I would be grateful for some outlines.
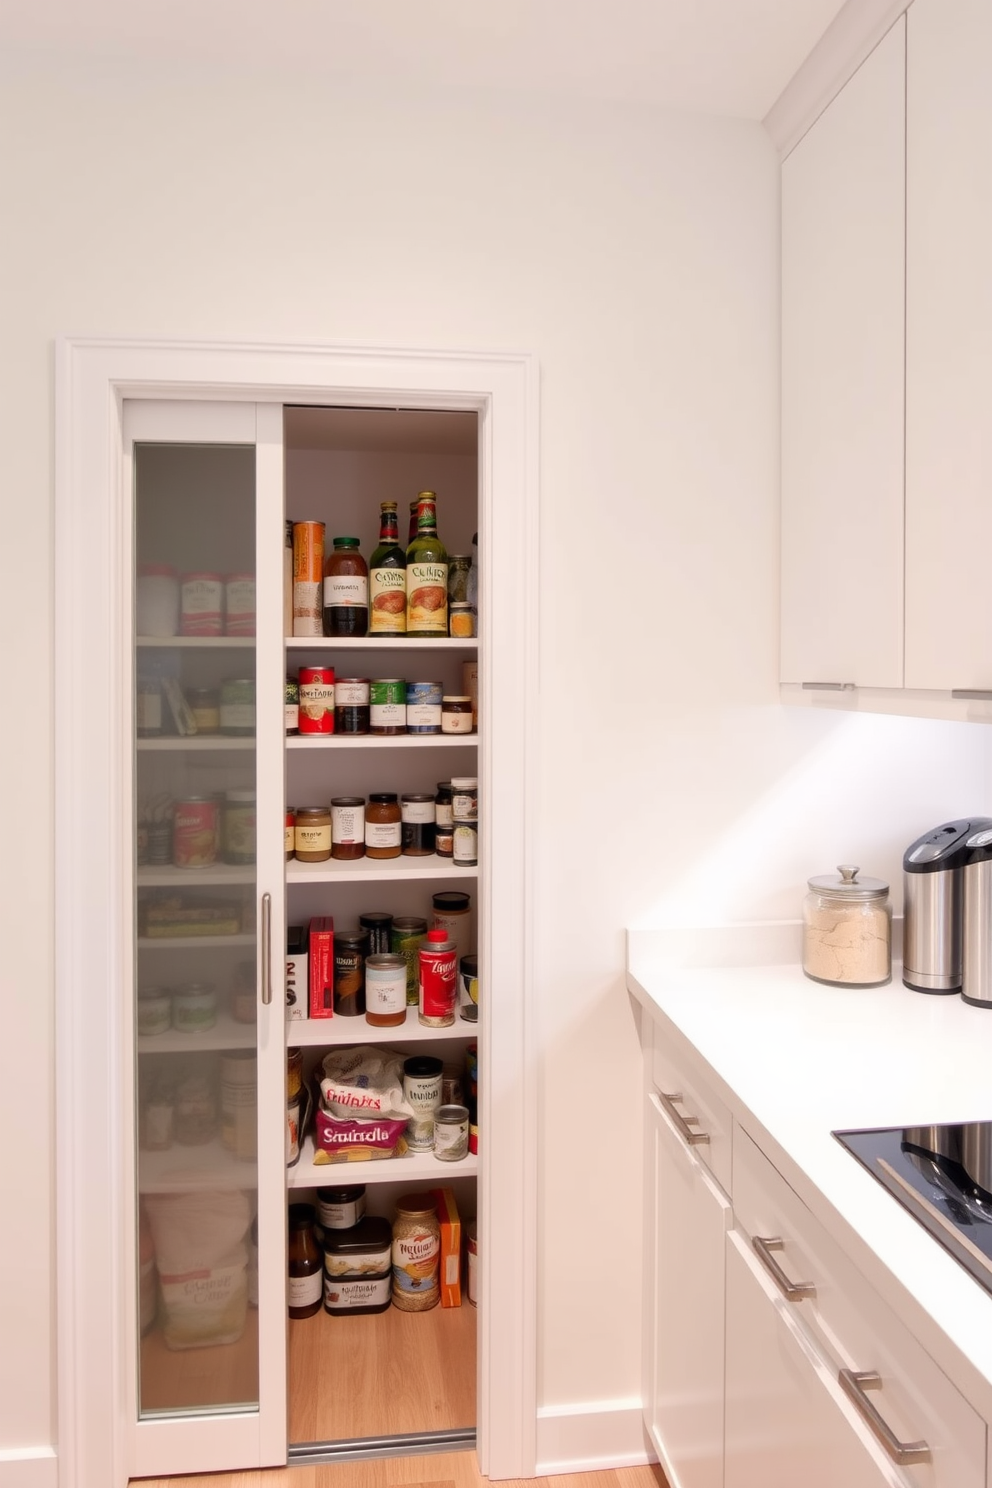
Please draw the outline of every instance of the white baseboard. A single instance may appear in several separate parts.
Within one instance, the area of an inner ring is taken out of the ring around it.
[[[539,1407],[537,1415],[537,1474],[541,1476],[639,1465],[657,1460],[643,1425],[642,1406],[639,1397],[591,1402],[575,1405]]]
[[[58,1464],[55,1449],[51,1447],[11,1449],[0,1448],[0,1488],[58,1488]]]

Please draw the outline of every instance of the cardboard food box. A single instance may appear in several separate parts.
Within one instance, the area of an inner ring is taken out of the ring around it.
[[[334,922],[332,917],[315,917],[310,920],[309,931],[309,1017],[314,1018],[329,1018],[333,1016]]]
[[[296,925],[287,927],[286,990],[286,1018],[289,1023],[308,1019],[310,997],[308,973],[308,930],[306,926]]]
[[[450,1187],[429,1190],[437,1205],[437,1214],[441,1235],[439,1275],[440,1287],[440,1299],[442,1307],[461,1307],[461,1269],[462,1227],[453,1191]]]

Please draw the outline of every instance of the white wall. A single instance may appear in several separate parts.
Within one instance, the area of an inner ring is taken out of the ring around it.
[[[3,218],[0,492],[6,513],[0,575],[7,711],[0,749],[11,792],[3,870],[5,1036],[0,1051],[5,1213],[0,1238],[0,1448],[52,1439],[52,866],[59,839],[51,808],[51,743],[59,724],[57,660],[51,656],[52,340],[57,332],[535,350],[542,367],[541,565],[542,808],[537,818],[543,1066],[540,1392],[546,1409],[636,1398],[638,1365],[639,1056],[621,970],[624,924],[704,916],[708,894],[735,917],[796,913],[805,876],[861,853],[866,871],[892,870],[901,843],[985,786],[980,731],[894,721],[881,728],[777,708],[777,167],[758,126],[468,94],[365,96],[247,78],[49,63],[12,68],[2,95],[0,194]],[[841,736],[857,746],[842,762],[858,791],[833,785]]]

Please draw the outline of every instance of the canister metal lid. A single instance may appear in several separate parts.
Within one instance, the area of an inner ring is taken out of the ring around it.
[[[838,877],[831,875],[822,875],[811,877],[808,881],[809,888],[815,892],[849,900],[867,900],[884,897],[889,891],[889,885],[887,881],[869,877],[857,879],[861,867],[849,865],[838,865],[837,871]]]
[[[392,1241],[392,1227],[386,1218],[366,1215],[353,1226],[343,1229],[324,1229],[324,1249],[330,1255],[356,1255],[368,1252],[378,1253],[389,1249]]]

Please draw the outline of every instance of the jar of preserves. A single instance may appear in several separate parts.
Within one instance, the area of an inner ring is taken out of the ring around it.
[[[312,863],[326,861],[331,857],[332,840],[331,811],[329,806],[317,807],[297,807],[295,814],[294,841],[297,860]]]
[[[455,604],[449,606],[449,633],[452,638],[465,639],[474,637],[477,633],[477,614],[474,606],[469,604]]]
[[[365,856],[365,797],[338,797],[331,800],[331,858],[348,861]]]
[[[891,974],[891,912],[888,882],[872,878],[858,878],[859,866],[840,865],[836,875],[823,875],[810,878],[803,908],[803,969],[808,978],[833,985],[876,986],[889,981]]]
[[[323,1297],[323,1258],[315,1236],[315,1212],[311,1204],[297,1204],[288,1206],[288,1314],[291,1319],[303,1319],[313,1315],[321,1308]]]
[[[453,862],[458,867],[476,866],[478,862],[478,824],[476,820],[462,821],[456,818],[453,825]]]
[[[477,777],[454,777],[452,781],[453,799],[453,815],[456,820],[468,821],[477,820],[478,812],[478,782]]]
[[[400,857],[402,849],[402,819],[397,794],[388,792],[372,792],[369,797],[365,813],[365,835],[366,855],[372,859],[390,859]]]
[[[364,637],[368,629],[368,567],[359,550],[359,539],[354,537],[333,537],[333,549],[324,566],[323,595],[324,634],[333,637]]]
[[[335,682],[335,733],[350,735],[367,735],[370,731],[370,680],[366,678],[339,678]]]
[[[198,735],[214,735],[220,733],[219,691],[215,688],[191,688],[187,693],[187,700],[195,722]]]
[[[471,698],[466,695],[444,695],[442,701],[441,730],[443,734],[471,734],[473,727],[472,714],[473,714]]]
[[[438,856],[451,857],[453,853],[453,829],[452,788],[450,782],[442,782],[437,784],[437,792],[435,796],[435,850]]]
[[[392,1300],[397,1309],[414,1312],[428,1310],[437,1305],[440,1297],[439,1278],[440,1238],[436,1201],[429,1193],[406,1194],[398,1199],[392,1233]]]
[[[255,683],[254,678],[236,678],[226,680],[221,684],[219,704],[221,734],[232,737],[254,737],[256,726],[256,706]]]
[[[364,1216],[366,1204],[366,1189],[364,1185],[342,1185],[333,1187],[318,1188],[317,1193],[317,1211],[320,1224],[325,1231],[332,1229],[342,1230],[354,1228]]]
[[[253,865],[256,861],[256,790],[228,790],[225,795],[221,831],[222,855],[223,861],[232,865]]]
[[[377,1027],[393,1027],[405,1024],[407,1011],[406,990],[406,961],[402,955],[390,953],[369,954],[365,961],[366,1022]]]
[[[434,795],[429,793],[404,793],[401,798],[402,833],[402,854],[407,855],[422,856],[434,854],[435,849],[435,835]]]

